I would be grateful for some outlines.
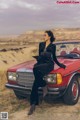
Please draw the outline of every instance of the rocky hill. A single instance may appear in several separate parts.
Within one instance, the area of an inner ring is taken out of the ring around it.
[[[53,32],[56,39],[57,40],[75,40],[80,39],[80,28],[73,28],[75,29],[71,28],[65,28],[61,29],[52,29],[52,33]],[[29,42],[41,42],[39,41],[44,40],[43,33],[44,35],[44,31],[29,31],[27,32],[26,32],[18,36],[18,39],[21,41],[22,40],[26,42],[26,41]]]

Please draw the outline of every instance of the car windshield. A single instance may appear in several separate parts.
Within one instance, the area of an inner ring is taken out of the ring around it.
[[[58,57],[62,57],[70,59],[80,59],[80,42],[62,42],[64,43],[60,42],[62,43],[56,43],[56,56]]]

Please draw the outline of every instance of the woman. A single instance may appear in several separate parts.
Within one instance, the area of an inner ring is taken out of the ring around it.
[[[46,75],[51,71],[54,69],[54,62],[59,66],[63,68],[67,67],[66,66],[58,62],[57,58],[56,57],[56,45],[54,44],[53,43],[55,39],[53,33],[50,31],[45,31],[44,37],[45,41],[44,42],[40,42],[39,47],[39,57],[37,59],[37,63],[34,65],[33,70],[33,71],[35,78],[32,88],[32,89],[30,97],[30,105],[31,105],[30,109],[28,113],[28,115],[31,115],[35,109],[35,106],[39,104],[38,88],[41,87],[42,87],[43,91],[43,98],[46,96],[47,92],[47,86],[46,81],[43,80],[44,75]]]

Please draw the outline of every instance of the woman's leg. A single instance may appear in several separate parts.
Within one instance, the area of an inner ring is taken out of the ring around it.
[[[38,95],[38,86],[36,82],[37,81],[34,81],[31,93],[30,98],[30,105],[34,104],[37,105],[39,104]]]
[[[42,76],[40,72],[40,71],[35,68],[33,70],[35,78],[32,88],[31,94],[30,97],[30,105],[34,104],[37,105],[39,104],[39,99],[38,92],[38,88],[46,85],[46,83],[47,82],[43,81]]]
[[[28,115],[31,115],[35,109],[35,105],[38,105],[39,103],[38,89],[38,87],[42,86],[41,87],[47,86],[46,85],[46,81],[43,80],[43,77],[44,75],[49,73],[52,69],[52,66],[49,70],[49,65],[47,64],[42,64],[38,65],[40,64],[35,64],[33,70],[33,71],[35,78],[32,89],[30,97],[30,103],[31,107],[29,111]]]
[[[42,64],[35,64],[33,70],[34,75],[35,77],[35,81],[34,81],[31,93],[30,98],[30,104],[32,105],[34,102],[37,106],[39,103],[38,91],[38,87],[45,87],[46,85],[46,81],[43,80],[43,76],[49,73],[53,68],[53,67],[49,65],[51,64],[44,63]],[[46,91],[45,90],[47,89],[44,89],[45,93]]]

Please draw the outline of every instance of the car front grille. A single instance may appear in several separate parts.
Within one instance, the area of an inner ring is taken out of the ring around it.
[[[31,90],[34,80],[34,76],[33,72],[18,72],[17,75],[18,75],[17,80],[18,84],[24,86],[29,87]]]

